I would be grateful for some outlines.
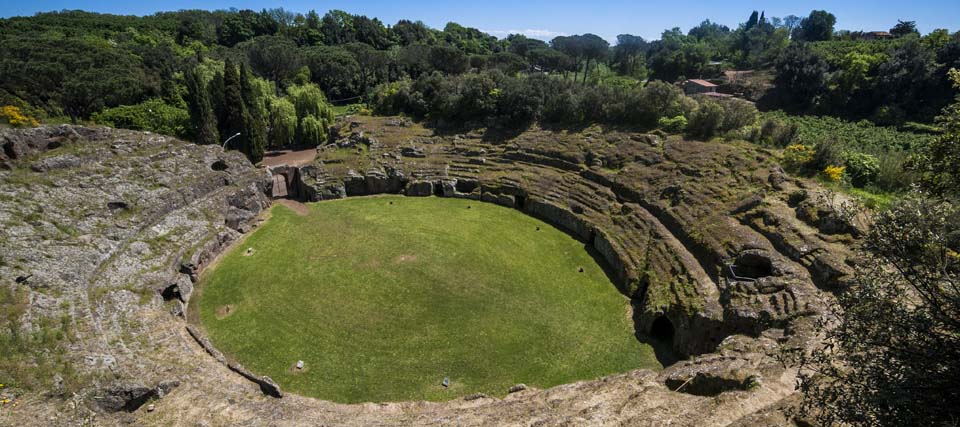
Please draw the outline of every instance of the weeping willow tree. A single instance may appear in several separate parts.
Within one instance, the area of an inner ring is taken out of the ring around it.
[[[287,98],[275,98],[270,101],[269,112],[269,145],[273,148],[288,146],[293,144],[296,133],[298,122],[295,106]]]
[[[321,89],[313,84],[291,86],[288,90],[289,95],[292,100],[296,113],[298,124],[296,130],[295,139],[298,144],[305,145],[319,145],[327,141],[329,127],[333,124],[334,118],[332,107],[327,103],[326,98]]]

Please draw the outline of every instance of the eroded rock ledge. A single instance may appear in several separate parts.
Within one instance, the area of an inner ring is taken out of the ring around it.
[[[358,117],[344,121],[338,134],[357,141],[324,148],[314,165],[256,169],[237,154],[137,132],[64,126],[25,131],[0,131],[0,164],[1,284],[27,296],[27,308],[19,320],[24,331],[39,330],[46,319],[69,318],[71,338],[63,343],[80,387],[69,391],[56,382],[17,398],[31,400],[30,409],[0,414],[0,421],[23,425],[71,425],[79,422],[190,425],[201,423],[259,425],[444,425],[587,425],[726,425],[740,422],[789,423],[782,410],[794,402],[793,376],[775,357],[786,349],[802,349],[811,344],[811,326],[832,290],[842,288],[848,276],[847,247],[859,228],[836,220],[815,186],[790,178],[777,168],[771,155],[746,144],[693,141],[592,128],[576,133],[533,130],[505,139],[476,134],[438,135],[417,125],[396,126],[397,120]],[[291,395],[275,400],[207,354],[186,331],[184,317],[197,275],[216,255],[257,224],[257,216],[268,204],[273,182],[270,174],[282,175],[290,197],[311,201],[381,193],[469,198],[513,207],[557,225],[593,248],[608,265],[621,291],[632,299],[639,332],[672,338],[675,351],[693,357],[657,373],[644,370],[542,390],[526,389],[499,399],[484,397],[440,403],[413,402],[357,405],[342,405]],[[151,413],[139,408],[145,396],[157,406]]]

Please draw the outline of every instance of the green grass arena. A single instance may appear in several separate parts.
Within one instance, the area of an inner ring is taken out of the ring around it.
[[[541,388],[642,368],[660,368],[652,347],[636,340],[628,298],[621,295],[582,243],[550,225],[512,209],[473,200],[384,196],[338,200],[308,205],[309,213],[303,216],[280,204],[273,206],[270,219],[222,257],[217,265],[203,273],[197,306],[200,322],[216,347],[257,374],[269,376],[290,392],[343,403],[419,400],[442,401],[477,393],[504,396],[510,386],[520,383]],[[446,376],[451,380],[447,388],[441,384]],[[294,366],[303,359],[304,370]]]

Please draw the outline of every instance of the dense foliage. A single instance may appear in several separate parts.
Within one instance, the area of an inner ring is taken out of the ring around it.
[[[906,425],[946,426],[955,424],[960,414],[955,403],[960,397],[956,382],[960,375],[960,231],[960,210],[957,205],[930,198],[921,193],[904,199],[891,209],[878,215],[866,243],[866,253],[857,269],[856,281],[849,290],[839,295],[839,301],[832,314],[836,319],[835,327],[827,328],[827,343],[812,354],[804,374],[805,408],[823,425],[901,426]]]
[[[167,135],[188,135],[190,115],[185,109],[172,106],[159,99],[152,99],[139,104],[109,108],[93,114],[92,119],[98,123],[114,127],[155,132]]]
[[[957,381],[960,376],[960,211],[957,166],[960,162],[960,126],[960,103],[959,99],[944,111],[939,120],[944,132],[935,141],[922,149],[923,190],[916,190],[889,209],[876,215],[869,234],[864,240],[863,253],[857,263],[854,284],[839,294],[828,321],[822,325],[826,336],[824,344],[804,359],[807,369],[801,369],[802,388],[805,393],[803,410],[824,425],[851,425],[884,426],[917,425],[946,426],[955,425],[960,413],[954,403],[960,398]],[[960,72],[950,72],[955,84],[960,86]]]
[[[742,92],[764,110],[781,109],[795,113],[813,113],[889,125],[914,126],[911,121],[930,123],[952,97],[946,70],[960,64],[960,34],[939,30],[920,37],[913,22],[898,22],[886,37],[835,30],[836,17],[825,11],[812,11],[809,16],[777,18],[754,12],[735,29],[707,20],[684,33],[678,27],[663,32],[659,41],[626,34],[618,36],[616,46],[593,34],[562,36],[546,42],[514,34],[502,39],[451,22],[441,30],[403,19],[391,27],[374,18],[339,11],[299,14],[272,9],[167,12],[143,17],[104,15],[71,10],[0,20],[0,103],[45,120],[92,120],[112,125],[170,133],[204,143],[219,143],[240,134],[231,144],[256,160],[267,146],[321,143],[330,114],[297,106],[296,94],[308,87],[316,105],[363,102],[381,113],[404,113],[441,124],[520,127],[538,121],[567,127],[599,122],[648,129],[658,127],[703,138],[753,125],[754,110],[738,101],[722,102],[687,99],[669,85],[687,78],[719,78],[725,69],[769,70],[746,82],[725,81],[722,90]],[[900,181],[881,185],[884,189],[903,188],[912,181],[883,173],[898,167],[883,157],[898,150],[865,150],[864,145],[898,146],[905,153],[914,151],[913,136],[896,135],[897,141],[843,136],[845,125],[836,121],[839,131],[827,128],[838,150],[810,141],[800,125],[799,142],[767,122],[745,137],[780,140],[779,146],[800,143],[819,147],[817,159],[834,162],[815,166],[845,166],[855,185],[864,186],[888,178]]]
[[[920,171],[923,175],[924,184],[936,194],[960,195],[960,95],[958,95],[954,103],[945,109],[942,115],[937,118],[942,131],[941,135],[924,149],[914,162],[914,168]],[[955,69],[950,71],[954,87],[960,88],[960,70]]]
[[[734,99],[720,101],[708,98],[695,99],[685,96],[679,88],[662,82],[652,82],[644,86],[624,89],[601,86],[588,86],[540,75],[512,77],[495,70],[456,77],[444,77],[437,73],[424,76],[416,80],[404,80],[378,87],[371,100],[375,112],[381,114],[406,114],[419,119],[428,119],[441,126],[495,127],[509,129],[526,126],[536,121],[549,125],[572,127],[595,123],[625,126],[649,130],[662,125],[676,131],[687,130],[694,136],[706,138],[732,131],[755,123],[758,112],[750,102]]]
[[[791,116],[780,111],[763,113],[761,129],[755,141],[779,147],[790,147],[785,153],[785,167],[792,172],[809,175],[821,174],[829,166],[844,166],[847,178],[854,187],[871,189],[880,192],[898,192],[906,190],[920,179],[913,166],[928,163],[919,158],[919,154],[935,141],[936,137],[930,134],[914,132],[879,126],[867,121],[851,122],[828,116]]]

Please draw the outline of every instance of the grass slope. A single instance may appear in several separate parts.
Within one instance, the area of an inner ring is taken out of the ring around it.
[[[444,400],[479,392],[503,396],[509,386],[520,382],[542,388],[639,368],[659,368],[651,347],[635,340],[627,299],[620,295],[581,243],[555,228],[512,209],[467,200],[387,196],[310,204],[308,215],[302,216],[280,205],[273,207],[271,219],[223,258],[218,266],[204,275],[199,306],[200,319],[217,347],[259,374],[270,376],[289,391],[340,402],[420,400]],[[299,372],[293,368],[297,360],[304,360],[306,369]],[[452,380],[449,389],[440,385],[445,376]]]

